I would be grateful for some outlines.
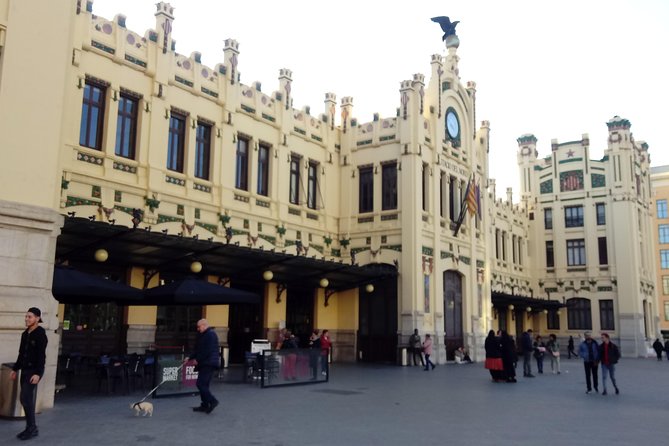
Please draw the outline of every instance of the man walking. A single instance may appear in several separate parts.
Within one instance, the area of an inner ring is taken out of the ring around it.
[[[425,366],[422,353],[422,347],[421,338],[418,332],[418,329],[414,329],[414,333],[410,337],[409,342],[410,350],[412,353],[413,361],[413,365],[417,366],[416,356],[418,355],[418,357],[422,366]]]
[[[48,342],[46,331],[38,325],[41,321],[41,311],[35,307],[30,307],[24,316],[26,330],[22,333],[21,338],[18,357],[10,376],[12,380],[16,380],[18,371],[21,370],[20,383],[20,401],[24,409],[26,422],[26,429],[18,434],[17,439],[26,440],[39,436],[35,416],[36,396],[37,386],[44,373],[45,367],[46,348]]]
[[[603,388],[602,395],[607,395],[606,380],[607,382],[607,375],[610,375],[611,381],[614,387],[616,395],[620,393],[615,379],[615,364],[619,361],[620,355],[618,347],[610,341],[610,337],[606,332],[601,334],[602,343],[599,347],[599,356],[601,360],[602,376],[602,382]]]
[[[598,344],[591,337],[590,332],[584,332],[585,339],[579,346],[579,354],[582,359],[583,357],[587,389],[586,393],[590,394],[594,385],[595,392],[598,392],[598,387],[597,364],[599,360],[599,351]]]
[[[534,377],[531,372],[531,360],[534,349],[532,341],[532,329],[529,329],[521,334],[521,343],[523,354],[523,365],[524,377]]]
[[[200,393],[201,403],[199,407],[194,407],[192,411],[199,412],[211,413],[219,403],[210,391],[209,387],[215,371],[219,366],[219,345],[218,338],[214,330],[209,326],[206,319],[202,319],[197,322],[197,328],[198,334],[196,342],[195,351],[186,358],[184,363],[194,359],[198,376],[196,384]]]

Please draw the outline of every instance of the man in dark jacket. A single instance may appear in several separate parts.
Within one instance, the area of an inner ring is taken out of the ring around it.
[[[598,382],[597,365],[599,361],[599,347],[596,341],[593,340],[590,332],[584,332],[585,340],[579,345],[579,355],[583,360],[586,379],[587,390],[586,393],[590,394],[594,385],[595,392],[598,392]]]
[[[658,337],[656,339],[652,345],[652,346],[655,351],[657,356],[657,360],[660,361],[662,360],[662,354],[664,350],[663,346]]]
[[[522,333],[521,338],[521,343],[523,354],[523,367],[524,377],[534,377],[531,372],[531,360],[534,349],[532,341],[532,329],[528,329],[527,331]]]
[[[602,383],[603,387],[602,396],[607,394],[606,382],[607,380],[607,375],[610,375],[611,381],[614,387],[616,395],[620,393],[615,378],[615,365],[618,361],[620,357],[619,349],[614,343],[610,342],[610,337],[606,332],[601,334],[602,343],[599,347],[599,357],[601,361],[602,375]]]
[[[200,393],[201,403],[200,407],[194,407],[193,411],[200,412],[211,413],[219,403],[210,391],[209,387],[215,371],[220,366],[219,357],[219,345],[218,338],[214,330],[208,326],[206,319],[201,319],[197,323],[198,336],[196,342],[195,351],[188,356],[185,361],[195,360],[196,369],[198,372],[198,376],[196,384]]]
[[[17,379],[17,372],[21,369],[20,384],[21,388],[20,395],[20,401],[24,409],[27,428],[16,436],[22,440],[27,440],[38,436],[38,429],[36,425],[35,415],[36,395],[37,386],[44,373],[45,367],[46,348],[48,341],[45,330],[37,324],[42,323],[41,312],[37,307],[31,307],[25,315],[26,330],[22,333],[18,357],[11,373],[11,380]]]

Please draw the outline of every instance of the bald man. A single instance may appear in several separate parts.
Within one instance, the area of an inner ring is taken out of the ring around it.
[[[192,409],[196,412],[203,412],[207,414],[211,413],[219,403],[210,391],[209,387],[215,371],[220,366],[219,355],[219,345],[218,338],[215,332],[208,324],[207,319],[202,319],[197,322],[197,328],[198,334],[196,342],[195,351],[188,356],[185,361],[194,360],[198,372],[197,387],[200,393],[201,405]]]

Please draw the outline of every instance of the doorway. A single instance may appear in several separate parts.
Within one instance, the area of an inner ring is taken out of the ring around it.
[[[445,343],[447,355],[447,360],[454,360],[454,351],[459,347],[464,345],[463,326],[463,317],[462,313],[463,309],[462,298],[462,276],[457,271],[445,271],[443,274],[444,310],[444,323]]]
[[[315,301],[315,290],[311,288],[292,287],[288,288],[287,293],[286,316],[286,328],[290,330],[299,340],[298,347],[303,348],[308,347],[309,338],[313,330],[314,309]]]
[[[387,363],[395,363],[397,359],[397,278],[391,278],[375,284],[373,292],[369,293],[363,287],[359,287],[359,320],[358,343],[358,360],[364,362]]]

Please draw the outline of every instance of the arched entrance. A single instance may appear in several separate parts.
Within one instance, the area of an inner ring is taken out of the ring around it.
[[[457,271],[444,271],[443,277],[444,315],[444,324],[445,342],[448,360],[454,359],[454,350],[464,345],[463,332],[462,278],[462,276]]]

